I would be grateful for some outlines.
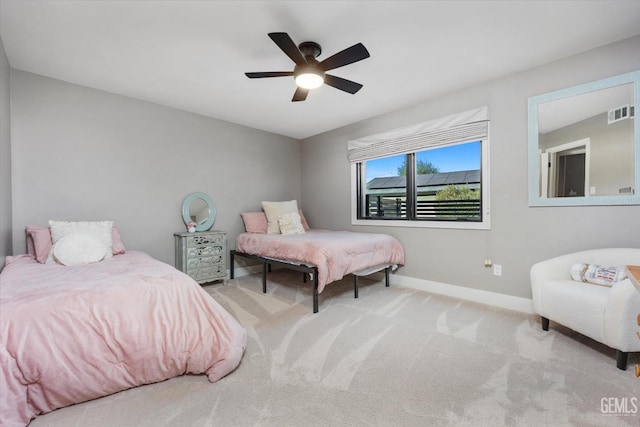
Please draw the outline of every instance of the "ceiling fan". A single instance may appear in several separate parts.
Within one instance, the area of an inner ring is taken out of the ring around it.
[[[246,76],[250,78],[260,78],[294,76],[297,87],[291,102],[304,101],[307,97],[309,90],[320,87],[323,83],[340,90],[353,94],[359,91],[364,85],[343,78],[327,74],[326,71],[347,65],[368,58],[370,54],[361,42],[330,56],[319,63],[316,59],[321,53],[321,46],[314,42],[302,42],[297,47],[288,34],[283,32],[276,32],[267,34],[285,54],[296,63],[293,71],[259,72],[246,72]]]

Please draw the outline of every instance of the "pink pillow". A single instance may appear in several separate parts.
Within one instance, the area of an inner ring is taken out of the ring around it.
[[[35,257],[36,260],[40,263],[45,264],[52,247],[52,239],[49,227],[27,226],[26,228],[27,240],[27,253]],[[117,228],[113,225],[112,232],[112,255],[124,254],[126,251]]]
[[[31,255],[33,255],[38,262],[45,264],[52,246],[52,241],[50,231],[48,227],[28,226],[26,227],[27,241],[27,252]]]
[[[299,209],[299,213],[302,225],[305,231],[310,229],[310,228],[303,213],[301,209]]]
[[[112,229],[112,254],[115,255],[124,254],[126,251],[120,236],[119,232],[116,227],[115,224]]]
[[[240,214],[243,220],[246,232],[266,234],[267,232],[267,220],[266,216],[264,212],[246,212]]]

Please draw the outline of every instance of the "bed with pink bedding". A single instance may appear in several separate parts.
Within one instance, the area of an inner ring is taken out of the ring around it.
[[[233,278],[234,256],[238,255],[260,260],[263,264],[263,292],[266,292],[266,271],[268,265],[275,264],[312,274],[314,287],[313,294],[314,313],[318,312],[318,296],[328,284],[341,279],[348,274],[354,274],[354,292],[357,299],[357,277],[385,269],[386,286],[389,286],[389,268],[395,269],[399,265],[404,264],[404,248],[396,238],[386,234],[364,233],[345,231],[335,231],[316,229],[308,229],[304,234],[268,234],[245,232],[237,236],[236,249],[231,251],[231,278]]]
[[[143,252],[129,251],[110,259],[86,265],[72,266],[39,263],[30,255],[7,257],[0,278],[0,426],[24,426],[39,414],[141,385],[157,382],[185,374],[206,374],[211,382],[217,381],[235,369],[240,363],[246,343],[246,331],[236,320],[192,279],[169,265],[156,260]]]

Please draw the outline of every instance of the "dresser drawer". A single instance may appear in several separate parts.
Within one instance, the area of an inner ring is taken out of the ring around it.
[[[187,245],[189,247],[205,245],[215,245],[215,244],[219,245],[225,242],[225,235],[217,234],[199,235],[190,235],[186,237]]]
[[[215,265],[215,266],[193,269],[194,270],[188,269],[187,274],[191,277],[197,281],[210,281],[226,277],[226,273],[223,265]]]
[[[197,257],[210,256],[218,254],[223,254],[224,250],[222,246],[199,246],[197,247],[191,247],[187,248],[187,257],[190,258]]]
[[[187,269],[191,269],[209,266],[222,263],[224,259],[221,253],[220,255],[205,257],[188,257],[187,262]]]

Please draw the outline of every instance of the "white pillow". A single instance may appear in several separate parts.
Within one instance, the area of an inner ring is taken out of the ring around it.
[[[113,221],[56,221],[50,220],[49,223],[52,238],[52,242],[54,245],[61,239],[69,234],[76,233],[91,235],[103,243],[106,248],[108,249],[105,255],[105,259],[111,258],[113,256],[112,251],[113,242],[112,241],[112,235]]]
[[[76,233],[71,233],[61,238],[53,247],[53,257],[60,264],[68,266],[88,264],[103,260],[108,252],[106,246],[92,234]]]
[[[296,212],[290,212],[280,215],[278,218],[278,223],[282,234],[301,234],[306,233],[302,224],[300,215]]]
[[[267,234],[281,234],[280,227],[278,221],[279,216],[288,213],[298,213],[297,200],[290,200],[292,201],[278,202],[263,201],[261,204],[267,218]]]

